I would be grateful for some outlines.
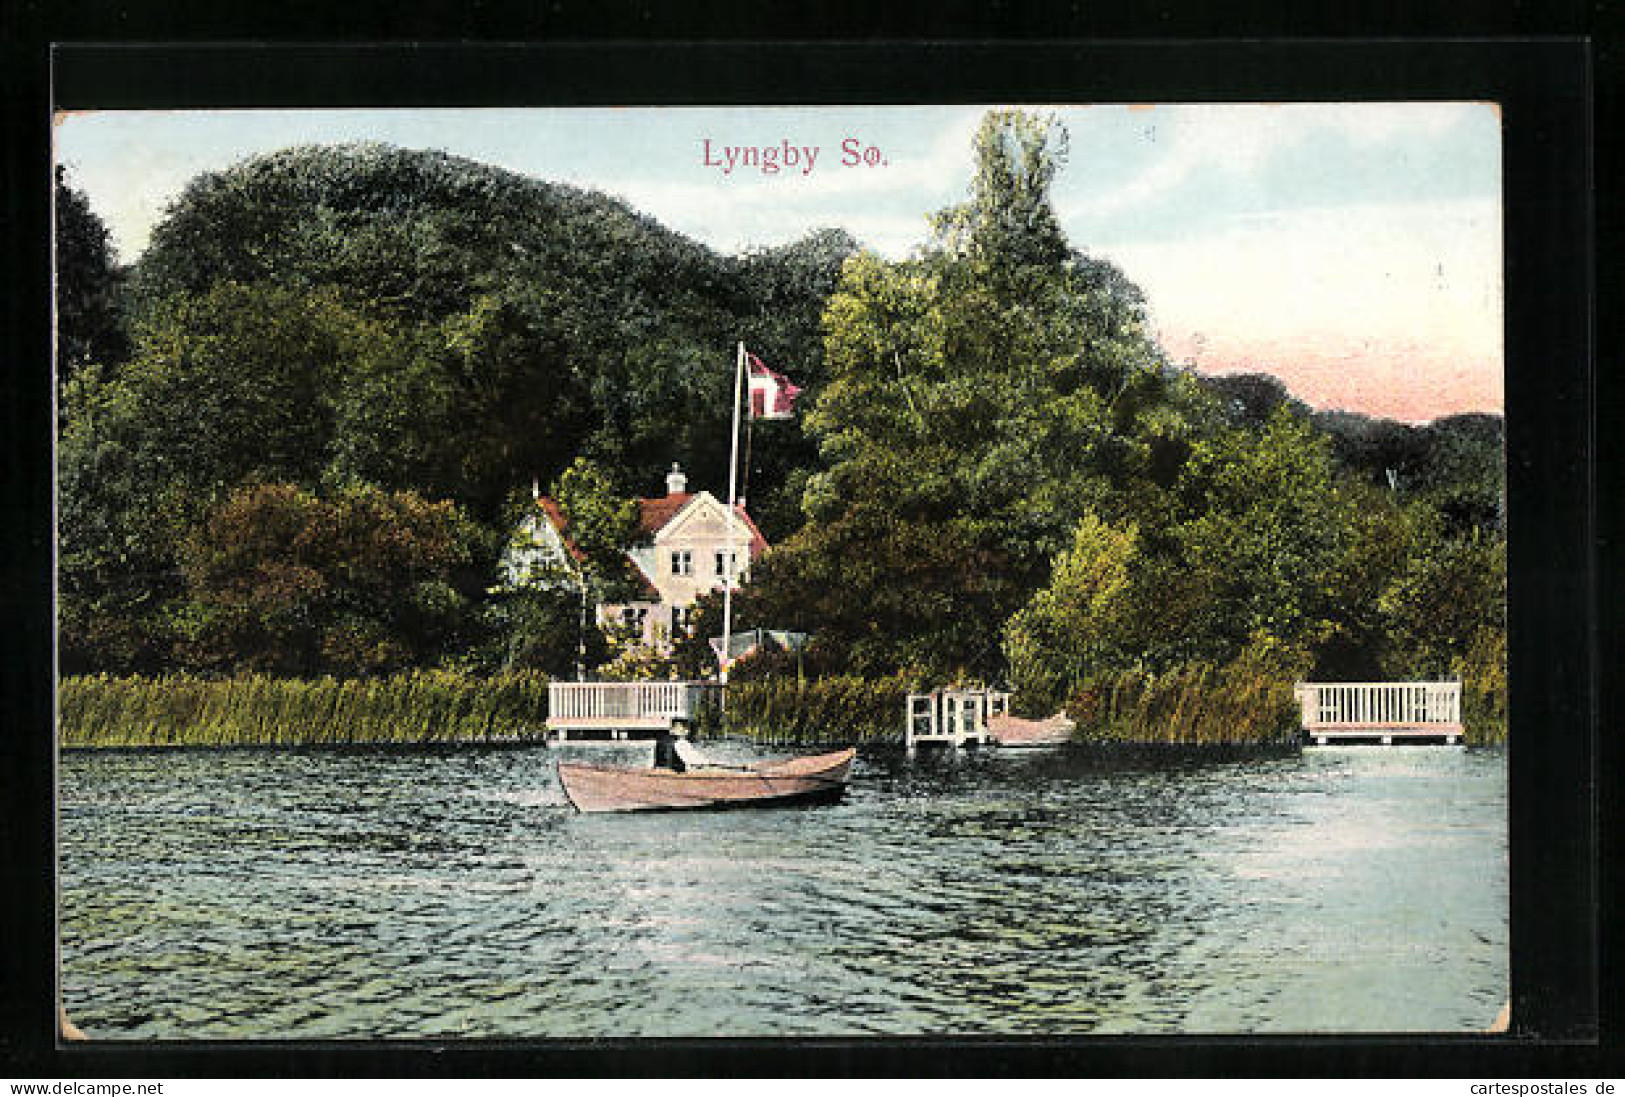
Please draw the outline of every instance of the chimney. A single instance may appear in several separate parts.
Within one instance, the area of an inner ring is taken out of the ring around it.
[[[668,496],[679,495],[685,493],[687,480],[685,474],[681,471],[680,465],[674,461],[666,477]]]

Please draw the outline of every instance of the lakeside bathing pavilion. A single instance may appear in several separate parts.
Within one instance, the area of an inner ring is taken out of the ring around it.
[[[1462,741],[1460,682],[1298,683],[1295,688],[1303,734],[1314,745],[1354,743],[1441,742],[1452,746]],[[650,739],[666,734],[685,735],[706,706],[720,704],[723,687],[718,683],[671,681],[663,682],[550,682],[548,731],[560,741]],[[911,750],[917,745],[978,746],[994,740],[989,721],[1009,714],[1009,693],[969,686],[908,695],[905,708],[904,745]]]
[[[559,741],[614,741],[658,738],[666,734],[685,736],[705,706],[719,703],[721,687],[715,683],[670,681],[662,682],[549,682],[548,732]]]
[[[987,744],[993,738],[989,729],[989,719],[1008,714],[1010,694],[979,688],[956,688],[909,695],[906,702],[904,747],[911,750],[918,744],[958,746]]]
[[[1425,681],[1421,682],[1351,683],[1298,683],[1295,687],[1304,735],[1315,744],[1377,742],[1387,746],[1396,742],[1441,742],[1452,745],[1462,742],[1461,682]]]

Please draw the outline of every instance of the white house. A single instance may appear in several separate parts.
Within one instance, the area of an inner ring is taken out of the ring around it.
[[[599,605],[597,613],[601,626],[631,629],[651,646],[663,646],[686,627],[689,613],[700,595],[723,588],[729,568],[735,569],[735,588],[746,580],[751,563],[769,547],[741,502],[730,527],[727,505],[706,491],[688,493],[686,477],[675,462],[666,478],[667,493],[662,497],[638,499],[640,537],[627,552],[640,588],[639,596],[627,603]],[[530,581],[571,582],[557,577],[561,569],[567,576],[582,556],[569,537],[568,524],[556,500],[536,495],[536,513],[528,515],[502,562],[505,579],[514,586]]]

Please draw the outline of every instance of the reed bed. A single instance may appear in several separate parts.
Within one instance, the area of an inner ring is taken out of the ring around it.
[[[1464,742],[1479,746],[1504,744],[1507,739],[1508,717],[1507,654],[1506,634],[1504,630],[1484,630],[1457,669],[1462,679],[1462,717],[1464,728]]]
[[[1074,737],[1080,742],[1192,746],[1289,745],[1298,742],[1298,709],[1293,696],[1291,675],[1269,674],[1249,662],[1217,667],[1201,663],[1157,675],[1133,670],[1089,679],[1066,706],[1079,727]],[[705,736],[725,735],[771,746],[902,745],[905,704],[911,685],[903,676],[871,681],[857,676],[832,676],[800,683],[779,679],[735,683],[729,687],[726,720],[707,720],[698,731]]]
[[[1463,683],[1462,707],[1463,711],[1463,739],[1466,744],[1474,746],[1504,745],[1507,740],[1507,696],[1505,686],[1488,686],[1469,680]]]
[[[62,679],[59,689],[59,740],[64,747],[145,747],[294,746],[332,744],[418,744],[540,740],[545,734],[548,677],[531,671],[480,677],[448,671],[421,671],[374,679],[281,679],[255,675],[223,679],[179,674],[152,678],[91,676]]]
[[[1199,663],[1157,674],[1130,670],[1089,679],[1073,696],[1066,709],[1077,724],[1076,739],[1087,742],[1196,746],[1287,745],[1298,741],[1300,725],[1290,677],[1259,673],[1247,662],[1218,666]]]
[[[829,746],[902,744],[904,707],[910,685],[901,677],[870,679],[847,674],[808,680],[766,679],[729,684],[726,717],[708,720],[699,730],[704,736],[727,735],[770,746]]]

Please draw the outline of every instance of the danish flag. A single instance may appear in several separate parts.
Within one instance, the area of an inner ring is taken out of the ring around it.
[[[792,406],[801,389],[784,376],[767,367],[758,357],[747,351],[746,356],[749,365],[748,378],[750,405],[750,417],[754,419],[788,419],[793,417]]]

